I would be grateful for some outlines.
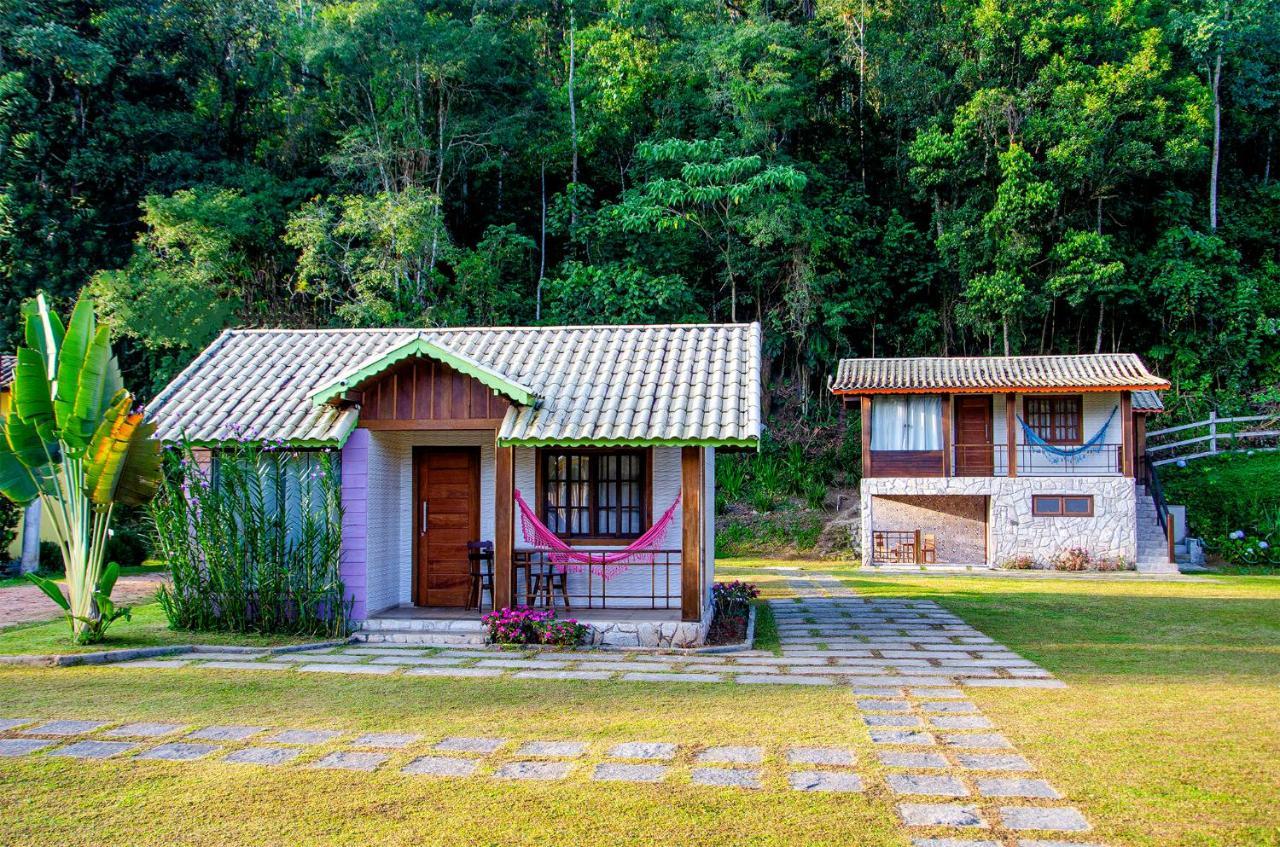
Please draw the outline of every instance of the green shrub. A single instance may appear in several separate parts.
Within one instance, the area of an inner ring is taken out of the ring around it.
[[[0,560],[6,558],[8,549],[16,540],[18,536],[18,529],[25,510],[7,498],[0,496]]]
[[[123,568],[141,565],[147,558],[147,546],[140,535],[130,530],[117,529],[109,538],[106,545],[105,559],[109,562],[114,562]]]
[[[340,573],[341,533],[340,484],[335,456],[328,452],[283,450],[243,445],[218,452],[214,469],[205,471],[186,448],[167,452],[165,481],[151,507],[159,546],[170,567],[173,582],[160,590],[159,599],[173,629],[315,635],[329,637],[345,636],[349,630],[349,605]]]

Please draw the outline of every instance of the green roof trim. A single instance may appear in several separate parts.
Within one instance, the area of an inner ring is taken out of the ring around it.
[[[759,449],[758,439],[591,439],[516,439],[498,437],[497,444],[502,447],[696,447],[735,448]]]
[[[323,405],[363,382],[380,374],[396,364],[412,357],[425,357],[439,361],[466,375],[470,376],[518,405],[533,406],[538,399],[538,395],[530,389],[513,381],[496,371],[469,357],[455,353],[441,346],[419,337],[405,343],[336,378],[313,393],[311,399],[315,405]]]

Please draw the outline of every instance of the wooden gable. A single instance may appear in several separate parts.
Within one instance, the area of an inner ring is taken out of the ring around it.
[[[399,364],[363,387],[359,426],[371,429],[463,429],[496,428],[511,405],[510,401],[471,376],[462,373],[444,363],[428,358],[415,358]]]

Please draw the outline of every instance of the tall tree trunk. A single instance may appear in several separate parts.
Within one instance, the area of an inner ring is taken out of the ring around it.
[[[1209,199],[1209,230],[1215,233],[1218,225],[1218,190],[1221,138],[1221,111],[1220,88],[1222,68],[1222,51],[1220,47],[1215,58],[1215,62],[1211,80],[1213,103],[1213,137]]]
[[[571,174],[571,186],[569,198],[571,228],[576,227],[576,192],[579,176],[579,141],[576,117],[575,84],[576,48],[575,31],[575,16],[571,9],[569,17],[569,63],[567,88],[571,130],[571,145],[572,151]]]
[[[437,165],[434,185],[435,199],[435,209],[429,267],[434,270],[437,262],[443,201],[442,192],[445,154],[445,133],[446,111],[444,86],[441,82],[437,87]]]
[[[1002,327],[1003,355],[1007,357],[1011,355],[1011,352],[1009,338],[1009,325],[1007,316],[1002,316]]]
[[[1104,319],[1104,313],[1105,307],[1104,302],[1100,300],[1099,305],[1098,318],[1095,341],[1094,353],[1100,353],[1102,346]]]
[[[546,164],[544,159],[541,164],[541,194],[540,245],[539,249],[540,255],[540,262],[536,293],[535,319],[540,321],[541,317],[543,288],[545,276],[546,262],[547,205],[546,198]]]
[[[27,506],[24,513],[21,561],[21,573],[33,573],[39,569],[39,561],[41,526],[41,501],[37,499]]]

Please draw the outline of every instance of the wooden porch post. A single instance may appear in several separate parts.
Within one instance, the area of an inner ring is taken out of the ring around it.
[[[701,591],[703,535],[702,528],[703,488],[705,484],[703,464],[703,448],[685,446],[681,451],[682,542],[681,547],[681,609],[683,621],[700,621],[703,609]]]
[[[872,402],[870,396],[865,395],[860,398],[861,420],[861,434],[862,468],[863,477],[874,477],[875,475],[872,465],[871,443],[872,427],[872,412],[871,408]]]
[[[495,507],[494,578],[493,601],[495,610],[512,606],[514,519],[514,469],[513,456],[514,448],[497,446],[495,452]]]
[[[1134,416],[1132,412],[1131,391],[1122,391],[1120,405],[1121,427],[1121,472],[1123,476],[1134,477]]]
[[[944,394],[941,399],[942,433],[943,465],[943,476],[948,478],[952,476],[952,415],[951,408],[952,400],[951,395]]]
[[[1012,392],[1005,394],[1006,426],[1008,477],[1012,478],[1017,477],[1017,438],[1016,415],[1016,395]]]

